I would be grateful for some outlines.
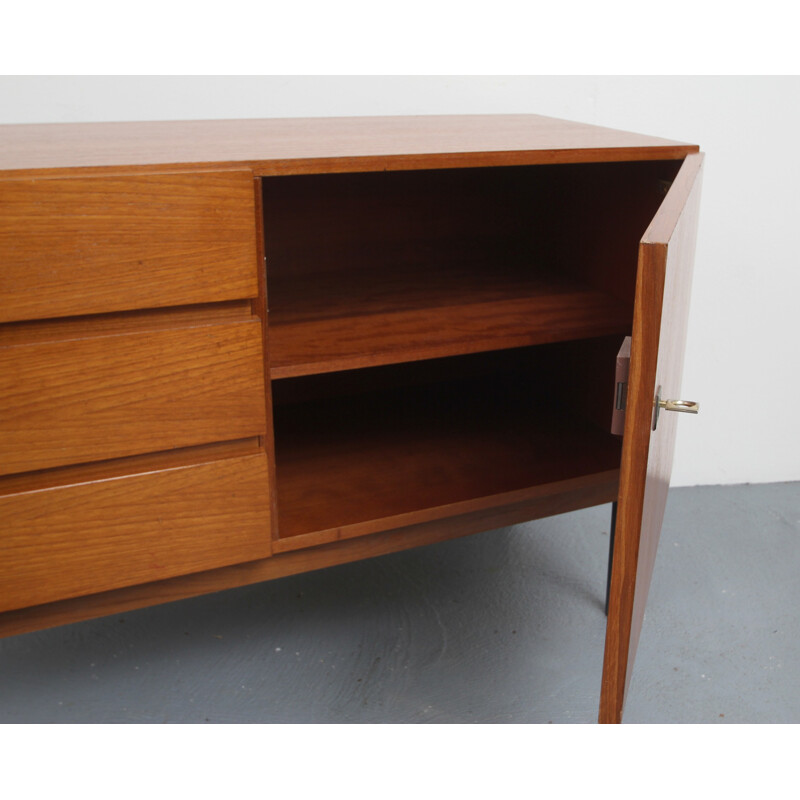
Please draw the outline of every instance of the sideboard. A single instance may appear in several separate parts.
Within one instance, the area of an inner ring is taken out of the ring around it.
[[[0,126],[0,635],[11,635],[352,561],[598,504],[616,504],[600,722],[619,722],[641,627],[669,482],[677,416],[666,411],[696,409],[678,398],[703,159],[695,145],[531,115],[16,125]],[[626,386],[615,379],[617,352],[630,336],[630,368]],[[615,404],[625,411],[623,435],[610,432]]]

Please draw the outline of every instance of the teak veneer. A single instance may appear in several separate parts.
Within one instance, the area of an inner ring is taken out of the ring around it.
[[[10,635],[352,561],[602,503],[618,504],[599,720],[619,723],[643,617],[669,480],[675,431],[674,415],[662,413],[654,430],[654,399],[678,396],[703,158],[694,145],[535,116],[521,115],[0,126],[0,635]],[[631,356],[623,436],[611,434],[617,352],[629,335]]]

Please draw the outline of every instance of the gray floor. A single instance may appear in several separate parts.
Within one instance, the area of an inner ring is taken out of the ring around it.
[[[286,722],[591,723],[596,719],[605,622],[602,610],[610,507],[604,506],[360,563],[0,641],[0,722]],[[625,719],[629,723],[662,722],[701,723],[800,722],[800,483],[672,489]]]

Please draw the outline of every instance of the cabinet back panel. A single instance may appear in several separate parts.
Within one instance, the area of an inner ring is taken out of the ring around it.
[[[293,275],[334,270],[353,271],[420,263],[453,264],[491,249],[499,262],[516,259],[529,222],[530,204],[523,201],[524,186],[515,170],[432,170],[392,173],[370,173],[282,177],[263,179],[266,251],[269,276],[279,276],[287,271]]]
[[[369,533],[439,514],[464,512],[458,504],[502,503],[504,494],[619,468],[620,439],[570,412],[558,383],[563,373],[547,366],[558,361],[558,348],[534,348],[499,354],[500,358],[476,356],[274,382],[279,535],[283,538],[326,531],[338,536]],[[609,422],[614,395],[610,387],[605,402]],[[614,355],[607,364],[613,387]]]
[[[559,276],[571,275],[632,305],[638,242],[663,197],[664,185],[675,176],[680,162],[662,161],[397,172],[273,177],[263,179],[264,231],[272,307],[282,307],[282,283],[296,277],[331,272],[350,273],[425,265],[432,271],[481,263],[487,271],[541,271]]]
[[[538,241],[547,238],[547,267],[559,274],[567,272],[579,280],[622,301],[632,312],[638,261],[638,245],[681,165],[680,161],[654,161],[554,166],[540,168],[542,190],[547,196],[539,222],[542,232],[538,236]],[[532,236],[528,243],[529,247],[537,246],[537,237]]]

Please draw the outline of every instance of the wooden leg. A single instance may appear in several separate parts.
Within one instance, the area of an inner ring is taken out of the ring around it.
[[[610,534],[608,560],[607,573],[607,578],[605,602],[605,613],[608,617],[609,600],[611,581],[613,556],[614,552],[614,544],[616,524],[617,508],[617,502],[613,502],[611,512]]]

